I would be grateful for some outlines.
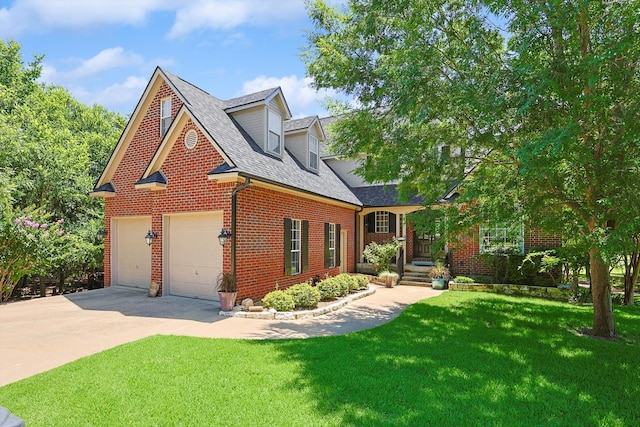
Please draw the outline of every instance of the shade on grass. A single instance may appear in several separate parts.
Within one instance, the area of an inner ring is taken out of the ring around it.
[[[477,293],[450,292],[410,306],[398,319],[379,328],[343,336],[297,340],[253,341],[157,336],[127,344],[0,388],[0,404],[27,421],[29,426],[176,425],[364,426],[377,425],[505,425],[595,425],[628,426],[640,424],[640,307],[616,307],[616,316],[622,339],[615,343],[578,336],[574,331],[591,323],[592,308],[538,300]]]

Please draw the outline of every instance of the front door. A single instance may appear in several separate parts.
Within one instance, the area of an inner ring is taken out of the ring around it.
[[[414,260],[415,258],[432,261],[431,246],[435,243],[436,237],[429,234],[418,234],[416,233],[414,253]]]

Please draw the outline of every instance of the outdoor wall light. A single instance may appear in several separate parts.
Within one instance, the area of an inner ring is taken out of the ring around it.
[[[101,241],[103,241],[105,237],[106,237],[108,233],[106,230],[102,229],[100,230],[98,230],[96,234],[97,238]]]
[[[146,244],[149,246],[151,246],[153,239],[154,239],[158,238],[158,234],[157,232],[153,232],[150,230],[149,230],[145,237]]]
[[[226,245],[228,238],[232,236],[232,233],[228,230],[224,228],[222,228],[220,234],[218,235],[218,239],[221,246],[223,247]]]

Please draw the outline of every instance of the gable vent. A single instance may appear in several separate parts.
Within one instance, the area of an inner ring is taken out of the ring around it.
[[[186,133],[184,142],[187,149],[192,149],[196,146],[198,139],[197,133],[195,130],[191,129]]]

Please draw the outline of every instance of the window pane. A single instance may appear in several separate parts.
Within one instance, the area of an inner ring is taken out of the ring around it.
[[[318,169],[318,156],[319,146],[318,139],[315,137],[310,135],[309,138],[309,167],[313,169]]]
[[[336,259],[335,252],[336,241],[335,237],[336,231],[336,225],[330,223],[329,226],[329,263],[330,267],[335,267],[336,265]]]
[[[512,226],[505,224],[500,224],[493,226],[481,225],[480,232],[479,253],[503,253],[507,252],[524,254],[524,229],[523,224]]]
[[[270,131],[269,134],[268,150],[277,154],[280,154],[280,135],[278,135]]]
[[[375,214],[375,220],[376,224],[375,231],[377,233],[389,233],[389,213],[385,211],[377,211]]]
[[[300,252],[301,246],[301,220],[291,220],[291,266],[292,274],[296,274],[301,272],[301,256]]]

